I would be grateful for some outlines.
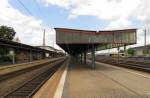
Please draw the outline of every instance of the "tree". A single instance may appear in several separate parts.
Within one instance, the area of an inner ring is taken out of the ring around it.
[[[2,26],[0,26],[0,38],[9,40],[13,40],[14,37],[16,33],[12,27]]]
[[[127,51],[129,55],[133,56],[134,54],[134,50],[130,48],[127,50]]]

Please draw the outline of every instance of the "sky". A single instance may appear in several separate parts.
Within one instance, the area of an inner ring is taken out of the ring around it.
[[[46,31],[46,45],[54,46],[56,48],[60,48],[56,45],[55,38],[55,32],[54,28],[56,27],[60,27],[76,29],[95,30],[97,31],[102,30],[126,29],[131,28],[137,28],[137,36],[138,40],[136,45],[133,46],[139,46],[144,44],[144,36],[143,29],[147,28],[147,44],[150,44],[150,35],[149,31],[150,23],[150,0],[0,0],[0,25],[5,25],[13,27],[17,33],[16,35],[21,41],[23,43],[36,46],[37,45],[42,45],[43,33],[44,28]]]

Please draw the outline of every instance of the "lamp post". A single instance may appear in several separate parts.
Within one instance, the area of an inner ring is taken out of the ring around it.
[[[147,35],[146,32],[147,32],[145,28],[144,31],[144,56],[146,56],[147,52],[146,39],[147,41],[146,36]]]
[[[144,31],[144,46],[146,46],[146,28]]]
[[[15,54],[14,50],[10,50],[9,53],[11,55],[12,59],[12,63],[15,64]]]

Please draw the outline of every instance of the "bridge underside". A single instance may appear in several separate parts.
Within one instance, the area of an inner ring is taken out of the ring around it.
[[[65,50],[68,54],[72,55],[76,55],[86,52],[90,52],[90,50],[94,47],[96,51],[104,50],[107,49],[116,48],[129,45],[131,44],[100,44],[96,43],[98,44],[58,44],[63,50],[64,48],[64,52]]]
[[[69,54],[71,55],[75,55],[83,53],[89,51],[91,48],[92,50],[93,45],[94,47],[98,47],[98,44],[58,44],[63,50],[64,48],[64,52],[65,51]]]

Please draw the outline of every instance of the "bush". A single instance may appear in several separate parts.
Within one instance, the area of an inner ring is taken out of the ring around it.
[[[130,48],[127,50],[127,51],[129,55],[133,56],[134,54],[134,50]]]

